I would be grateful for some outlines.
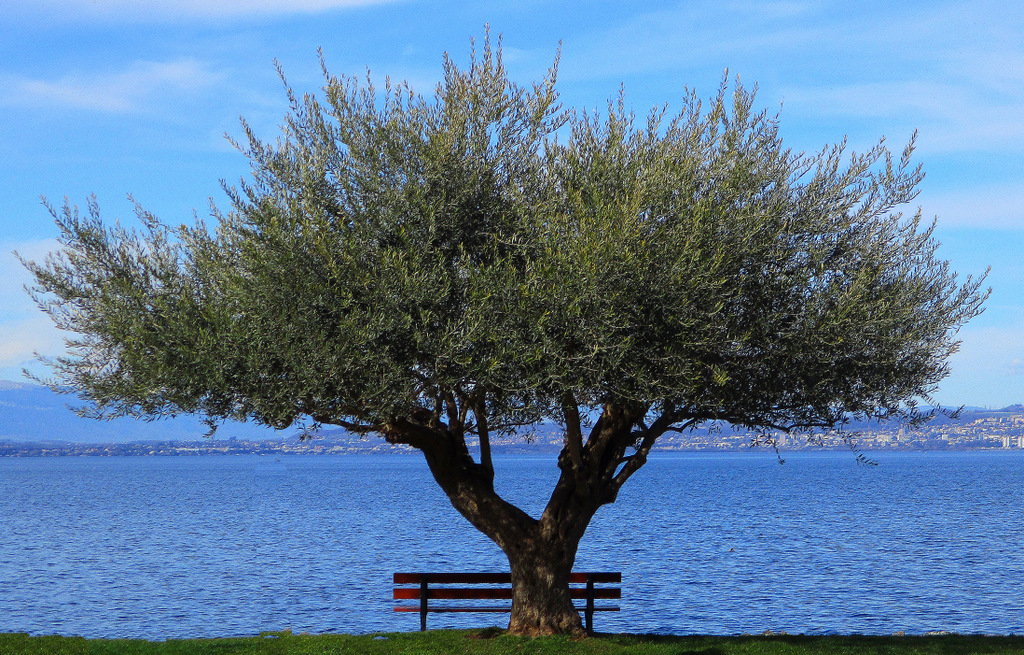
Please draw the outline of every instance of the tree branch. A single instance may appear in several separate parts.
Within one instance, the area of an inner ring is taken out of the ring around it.
[[[463,423],[460,419],[460,415],[459,408],[454,396],[450,390],[445,390],[440,392],[446,407],[447,414],[449,425],[449,429],[461,436],[464,432],[464,428]]]
[[[313,412],[309,414],[312,419],[320,424],[329,425],[334,425],[345,429],[351,432],[362,435],[382,431],[384,424],[362,423],[341,419],[328,415]]]
[[[582,474],[582,457],[581,453],[583,446],[581,424],[581,419],[575,397],[571,391],[567,391],[563,396],[562,403],[563,414],[566,425],[565,446],[574,469],[578,483]]]
[[[670,405],[649,428],[640,432],[641,437],[637,445],[635,454],[627,459],[622,467],[615,475],[610,484],[616,494],[623,484],[638,470],[646,463],[647,457],[656,440],[672,427],[678,419]],[[685,430],[700,422],[701,418],[693,418],[688,420],[677,429]]]
[[[478,387],[479,391],[475,393],[476,397],[473,409],[477,424],[477,432],[480,442],[480,463],[487,473],[493,483],[494,475],[494,469],[491,454],[488,425],[486,414],[486,392],[482,387]]]

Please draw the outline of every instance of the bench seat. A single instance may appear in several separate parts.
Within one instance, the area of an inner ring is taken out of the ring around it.
[[[394,573],[394,600],[419,601],[413,604],[396,604],[393,610],[397,612],[418,612],[420,616],[420,630],[426,630],[427,613],[511,613],[511,604],[498,602],[512,600],[511,574],[499,572],[467,573],[432,573]],[[584,614],[588,633],[593,633],[593,613],[600,611],[620,611],[618,605],[596,605],[596,600],[621,599],[621,591],[621,582],[621,572],[575,572],[570,575],[570,594],[573,599],[587,601],[574,607]],[[497,602],[488,605],[461,603],[470,600],[476,601],[489,600]]]

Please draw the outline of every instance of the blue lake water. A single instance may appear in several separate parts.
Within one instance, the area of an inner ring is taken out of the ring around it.
[[[218,457],[0,458],[0,632],[156,639],[254,634],[262,630],[359,633],[418,629],[417,615],[392,612],[391,573],[402,570],[507,570],[502,553],[458,516],[431,480],[422,459],[412,456]],[[769,630],[813,634],[949,631],[968,633],[1024,634],[1024,453],[879,453],[877,467],[859,466],[850,452],[788,454],[784,466],[768,454],[657,454],[623,489],[618,502],[599,511],[580,548],[577,570],[623,570],[623,611],[596,616],[599,631],[737,634]],[[500,457],[497,483],[506,496],[536,516],[556,476],[552,457]],[[501,615],[431,615],[430,626],[482,626],[505,620]]]

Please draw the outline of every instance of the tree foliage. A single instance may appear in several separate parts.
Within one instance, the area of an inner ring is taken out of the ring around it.
[[[705,103],[687,91],[678,115],[656,110],[638,122],[620,95],[603,114],[563,110],[557,102],[555,65],[541,82],[523,87],[510,80],[489,38],[464,70],[445,56],[443,80],[429,99],[405,85],[325,75],[322,97],[289,95],[292,107],[277,142],[262,141],[246,124],[238,147],[252,163],[252,178],[230,192],[230,211],[213,211],[213,225],[169,227],[138,207],[141,230],[103,224],[94,199],[84,216],[67,204],[55,213],[63,249],[28,267],[35,273],[37,299],[60,327],[73,333],[68,355],[54,359],[55,385],[81,393],[97,416],[200,414],[213,420],[250,419],[282,429],[304,419],[378,433],[420,449],[455,507],[506,550],[516,578],[522,542],[557,542],[569,567],[588,520],[643,463],[660,435],[717,419],[758,430],[806,430],[837,425],[849,416],[913,418],[947,372],[959,327],[982,310],[981,279],[960,280],[937,255],[931,226],[899,210],[915,199],[923,173],[911,161],[913,141],[896,157],[880,143],[866,153],[848,153],[845,141],[808,156],[784,148],[776,116],[755,109],[755,94],[736,83]],[[541,519],[529,518],[494,495],[489,435],[549,418],[565,426],[562,476]],[[524,632],[579,629],[563,621],[553,626],[512,614]],[[472,435],[481,441],[476,461],[466,443]]]

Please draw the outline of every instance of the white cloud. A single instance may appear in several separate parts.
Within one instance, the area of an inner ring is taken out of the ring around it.
[[[1021,379],[1022,365],[1024,361],[1024,326],[972,328],[968,326],[962,330],[959,336],[962,340],[961,349],[950,359],[951,375],[941,383],[941,391],[936,394],[936,399],[945,404],[956,405],[960,404],[999,407],[1024,402],[1024,383]]]
[[[762,101],[772,106],[776,98],[784,100],[783,121],[788,125],[818,119],[829,124],[863,121],[868,132],[903,138],[914,128],[921,128],[920,154],[972,151],[1024,151],[1024,52],[1020,47],[1024,12],[1007,12],[1007,3],[966,0],[933,3],[927,11],[898,3],[882,7],[869,3],[858,8],[818,3],[737,1],[714,3],[698,0],[634,16],[621,24],[567,43],[563,71],[565,80],[638,77],[678,72],[681,84],[695,85],[702,96],[714,92],[706,85],[726,67],[747,82],[763,82]]]
[[[834,118],[840,117],[873,120],[896,126],[912,125],[920,130],[919,153],[928,154],[980,151],[1018,152],[1024,148],[1024,84],[1016,96],[999,95],[983,85],[923,80],[905,80],[783,89],[781,93],[789,110],[794,110],[803,116]]]
[[[50,319],[38,309],[23,287],[31,282],[31,275],[12,254],[13,249],[29,260],[42,260],[48,252],[58,249],[59,245],[53,238],[15,243],[7,242],[0,244],[0,331],[0,369],[31,367],[36,352],[46,355],[56,355],[64,352],[64,335],[55,328]]]
[[[1024,231],[1024,184],[1012,184],[1008,185],[992,185],[952,190],[930,194],[917,198],[923,204],[925,217],[937,216],[942,227],[964,227]]]
[[[0,367],[32,368],[35,361],[34,353],[54,355],[64,353],[64,335],[55,328],[48,317],[41,314],[17,320],[0,321]]]
[[[36,15],[44,13],[63,20],[84,19],[96,19],[113,22],[160,22],[199,18],[221,19],[234,17],[265,16],[310,13],[387,3],[393,0],[147,0],[143,2],[136,0],[7,0],[11,4],[4,9],[18,15]]]
[[[29,260],[40,261],[45,258],[46,254],[60,248],[57,239],[42,239],[29,241],[0,243],[0,306],[5,313],[20,312],[36,307],[22,287],[31,282],[32,276],[14,255],[14,251]]]
[[[190,94],[212,87],[221,79],[220,75],[208,69],[206,65],[193,59],[180,59],[166,62],[135,61],[127,70],[105,74],[71,74],[55,80],[34,79],[11,76],[0,77],[0,106],[47,107],[63,107],[114,112],[128,112],[144,107],[150,100],[171,93]]]
[[[795,15],[808,11],[804,3],[776,2],[744,2],[722,3],[693,2],[638,15],[610,30],[587,35],[567,45],[564,71],[570,79],[591,78],[618,78],[664,71],[714,68],[713,75],[722,73],[716,62],[739,63],[743,57],[758,53],[798,51],[825,38],[818,27],[793,27]]]
[[[880,123],[897,126],[909,125],[921,129],[920,154],[974,151],[1020,152],[1024,147],[1024,52],[1020,47],[1020,35],[1024,27],[1024,12],[1006,12],[1006,3],[974,0],[942,3],[926,15],[893,9],[879,20],[865,13],[847,25],[850,29],[832,32],[829,44],[818,44],[834,52],[827,72],[817,84],[785,89],[786,104],[804,115],[875,120]],[[845,58],[844,73],[836,76],[837,55]]]

